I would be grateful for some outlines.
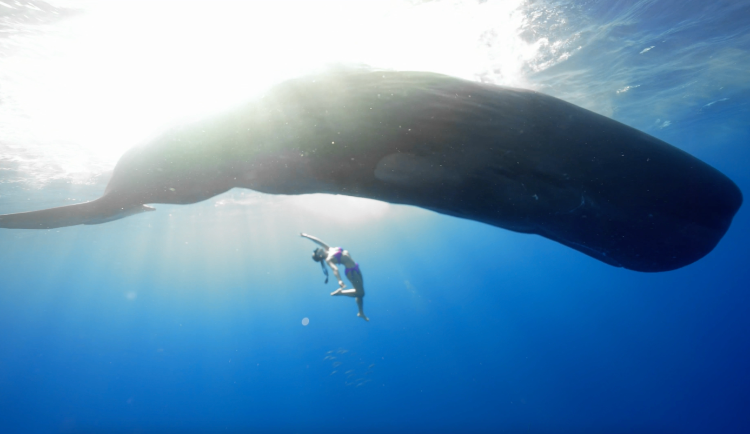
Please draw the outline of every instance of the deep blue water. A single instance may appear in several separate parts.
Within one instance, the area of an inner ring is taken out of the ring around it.
[[[712,253],[688,267],[666,273],[646,274],[611,267],[551,241],[404,206],[384,206],[345,218],[348,202],[324,202],[337,212],[311,212],[292,200],[236,190],[191,206],[156,205],[157,211],[101,225],[38,231],[0,229],[0,433],[406,432],[607,433],[750,433],[750,294],[750,216],[743,206],[725,237]],[[750,2],[562,1],[524,3],[529,19],[522,36],[533,41],[541,35],[571,53],[565,60],[544,49],[522,71],[528,85],[624,122],[687,151],[725,173],[747,194],[750,189]],[[0,142],[0,215],[97,198],[104,187],[101,183],[36,182],[21,146],[4,135]],[[324,286],[319,266],[308,259],[314,245],[298,236],[303,231],[348,249],[363,268],[369,324],[357,318],[353,300],[329,297],[335,283]],[[57,24],[7,14],[0,27],[14,35]],[[502,70],[477,70],[476,79],[501,80]],[[0,72],[0,93],[15,83]],[[32,50],[7,41],[5,50]],[[5,97],[0,106],[13,107],[13,99]],[[484,2],[466,2],[463,7],[481,7]],[[538,66],[556,56],[554,66]]]

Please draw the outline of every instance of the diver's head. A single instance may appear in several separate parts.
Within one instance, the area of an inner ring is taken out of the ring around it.
[[[320,262],[324,260],[326,256],[325,251],[325,250],[321,248],[317,248],[313,251],[312,258],[315,262]]]

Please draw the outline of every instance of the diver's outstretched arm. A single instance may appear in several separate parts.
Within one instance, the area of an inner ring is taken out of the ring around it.
[[[331,248],[321,240],[313,236],[304,233],[300,233],[300,236],[307,238],[314,242],[322,247],[327,250]]]

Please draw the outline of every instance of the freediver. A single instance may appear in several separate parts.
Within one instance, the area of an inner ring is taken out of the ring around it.
[[[328,283],[328,272],[326,267],[326,263],[329,265],[337,279],[340,287],[329,295],[334,296],[344,295],[345,296],[354,297],[359,310],[357,316],[369,322],[369,318],[363,313],[363,298],[365,294],[363,283],[363,278],[359,266],[353,259],[348,251],[340,247],[329,247],[326,243],[315,237],[301,232],[302,237],[307,238],[321,246],[315,249],[312,255],[313,260],[320,263]],[[354,289],[346,289],[346,284],[342,281],[337,265],[345,265],[345,274],[351,283]]]

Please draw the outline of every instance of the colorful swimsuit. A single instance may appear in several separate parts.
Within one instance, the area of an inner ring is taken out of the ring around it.
[[[336,260],[340,265],[341,261],[341,256],[344,250],[344,249],[339,247],[335,247],[334,250],[337,249],[339,250],[333,255]]]
[[[345,274],[348,278],[350,273],[355,271],[359,274],[361,275],[361,274],[358,263],[355,263],[355,266],[350,268],[348,267],[345,268]]]
[[[345,267],[345,276],[351,281],[352,279],[350,274],[355,272],[359,275],[359,279],[362,280],[362,275],[358,263],[355,263],[355,267]],[[333,255],[336,260],[338,264],[341,264],[341,256],[344,250],[344,248],[336,247],[332,250],[339,250]],[[362,296],[364,296],[364,290],[362,287]]]

